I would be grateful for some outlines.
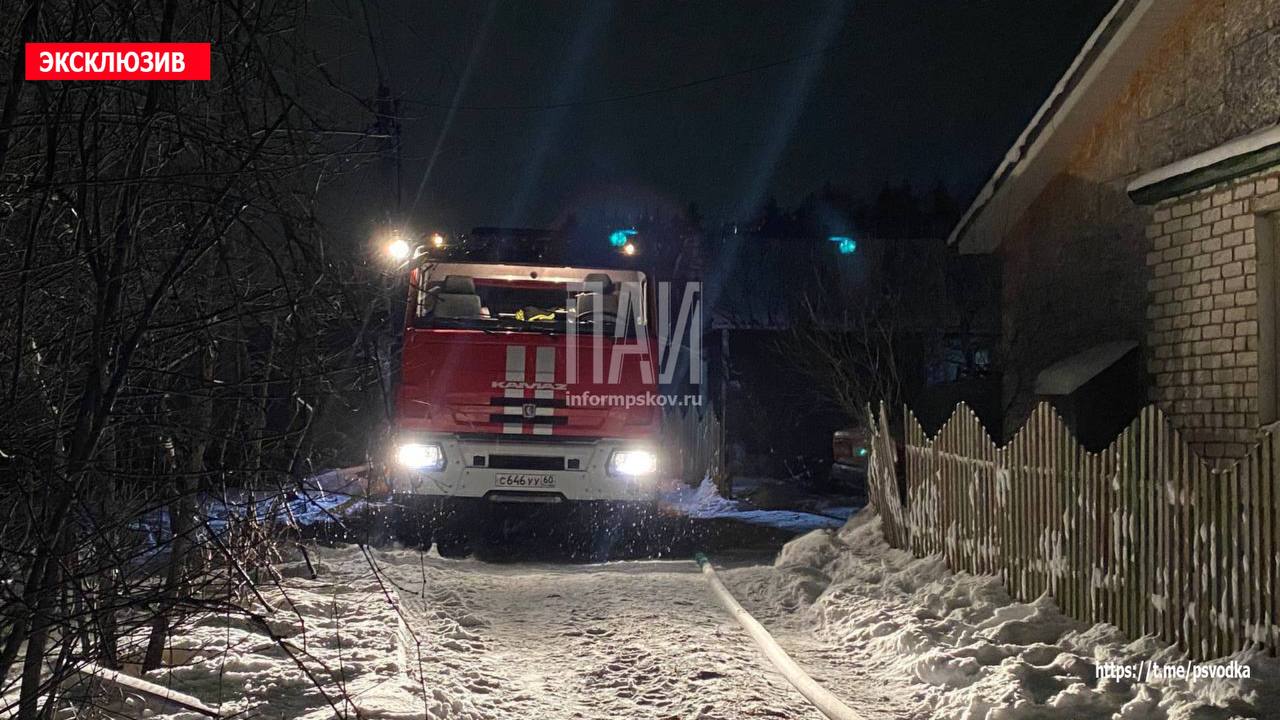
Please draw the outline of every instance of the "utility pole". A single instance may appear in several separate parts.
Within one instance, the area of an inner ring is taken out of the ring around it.
[[[375,120],[373,131],[375,135],[382,139],[384,150],[380,169],[381,183],[387,188],[390,201],[385,209],[387,218],[393,224],[401,222],[402,202],[403,198],[402,179],[401,128],[399,121],[399,101],[383,80],[379,78],[374,104]]]

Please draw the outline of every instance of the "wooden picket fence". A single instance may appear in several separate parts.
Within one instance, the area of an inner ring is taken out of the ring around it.
[[[1111,622],[1132,637],[1152,634],[1202,660],[1220,657],[1247,647],[1261,647],[1275,655],[1280,645],[1280,477],[1280,437],[1266,430],[1248,455],[1229,467],[1213,467],[1191,450],[1157,407],[1149,406],[1100,454],[1084,450],[1049,404],[1043,402],[1009,443],[998,448],[969,408],[962,404],[931,439],[908,409],[904,412],[906,508],[899,501],[894,446],[883,407],[879,412],[869,475],[869,499],[881,516],[886,542],[920,556],[942,554],[951,570],[1000,576],[1012,596],[1026,602],[1048,592],[1065,613],[1083,622]]]

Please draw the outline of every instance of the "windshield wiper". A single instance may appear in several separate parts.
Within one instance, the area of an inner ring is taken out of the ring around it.
[[[513,318],[484,320],[464,318],[436,318],[428,316],[424,319],[430,323],[428,327],[448,329],[478,330],[488,333],[492,333],[504,331],[534,332],[551,335],[565,333],[564,328],[549,323],[534,321],[521,321]]]
[[[536,332],[549,335],[560,334],[565,331],[547,323],[535,321],[522,321],[511,319],[513,320],[504,321],[499,325],[499,329],[514,331],[523,331]]]

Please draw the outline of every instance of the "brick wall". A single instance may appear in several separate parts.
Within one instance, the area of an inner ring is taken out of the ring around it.
[[[1280,180],[1274,170],[1164,201],[1154,208],[1147,234],[1151,246],[1145,261],[1150,269],[1147,344],[1148,365],[1153,380],[1149,398],[1169,410],[1188,441],[1202,453],[1212,457],[1230,457],[1244,454],[1258,427],[1258,296],[1255,198],[1280,191]]]
[[[1280,3],[1275,0],[1198,0],[1135,73],[1122,99],[1110,108],[1074,152],[1066,169],[1050,184],[1002,242],[999,252],[1004,262],[1002,309],[1005,427],[1017,428],[1038,399],[1033,390],[1035,375],[1051,363],[1101,341],[1124,339],[1141,340],[1149,372],[1147,396],[1163,405],[1173,421],[1189,431],[1202,452],[1219,458],[1235,454],[1256,427],[1256,351],[1247,333],[1257,314],[1247,306],[1257,278],[1251,280],[1253,243],[1251,193],[1258,193],[1257,182],[1274,183],[1273,175],[1259,175],[1145,208],[1134,204],[1124,189],[1135,176],[1280,121]]]

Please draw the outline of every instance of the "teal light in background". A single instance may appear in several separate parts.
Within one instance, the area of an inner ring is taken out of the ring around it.
[[[636,235],[637,231],[633,229],[620,229],[611,233],[609,238],[611,246],[618,248],[624,247],[628,242],[629,238]]]
[[[838,244],[838,249],[840,253],[846,255],[855,253],[857,249],[857,242],[853,238],[846,236],[830,236],[829,240]]]

